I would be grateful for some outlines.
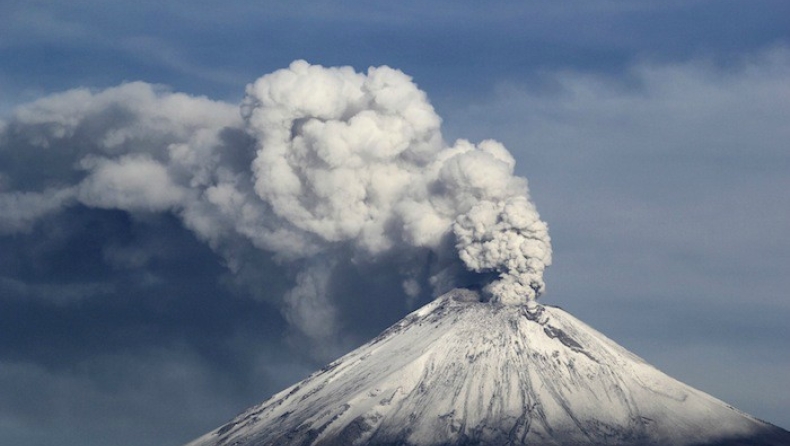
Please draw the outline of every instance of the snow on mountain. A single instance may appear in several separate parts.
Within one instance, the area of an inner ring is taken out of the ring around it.
[[[367,344],[342,357],[306,379],[239,415],[236,419],[186,446],[252,446],[445,445],[790,445],[790,432],[756,419],[704,393],[675,380],[559,308],[542,306],[532,313],[523,306],[481,302],[477,291],[454,290],[404,318]]]

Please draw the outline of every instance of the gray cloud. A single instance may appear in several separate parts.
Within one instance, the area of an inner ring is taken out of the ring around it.
[[[142,437],[152,444],[178,444],[292,382],[317,367],[306,352],[287,347],[282,335],[288,328],[276,305],[253,297],[222,264],[222,259],[199,241],[170,214],[131,215],[117,210],[94,209],[76,205],[42,218],[30,231],[0,238],[0,390],[6,396],[0,404],[0,436],[3,442],[18,440],[25,444],[51,444],[55,438],[66,444],[140,444]],[[251,256],[247,263],[263,268],[254,272],[256,281],[244,279],[244,287],[264,285],[269,292],[284,293],[283,272],[264,258]],[[136,420],[146,420],[138,435],[117,435]]]
[[[287,320],[307,338],[323,345],[343,333],[332,284],[346,281],[332,278],[352,265],[382,262],[392,263],[391,273],[399,277],[404,304],[443,292],[448,288],[480,281],[501,302],[533,301],[544,289],[542,274],[552,258],[547,229],[529,200],[525,179],[513,177],[514,160],[501,144],[488,140],[476,145],[462,139],[448,146],[442,138],[439,119],[424,94],[405,74],[387,67],[371,68],[365,75],[350,68],[326,68],[296,61],[290,67],[265,76],[249,86],[240,117],[232,105],[174,93],[139,82],[95,92],[79,89],[53,95],[19,107],[5,126],[0,152],[10,165],[3,174],[9,189],[0,194],[0,226],[7,234],[31,229],[40,218],[71,206],[124,211],[136,216],[164,212],[175,215],[222,257],[232,272],[242,269],[252,246],[269,253],[292,274],[293,288],[282,296],[268,296],[269,300],[280,301]],[[109,248],[105,261],[134,263],[134,259]],[[427,263],[424,268],[405,267],[418,258]],[[336,258],[349,255],[351,262],[341,269]]]
[[[2,438],[6,441],[17,440],[41,445],[55,443],[93,445],[181,444],[186,439],[201,432],[208,425],[222,423],[222,415],[238,411],[240,401],[249,404],[288,383],[269,374],[264,367],[258,368],[257,383],[239,383],[240,376],[227,377],[217,373],[201,359],[187,350],[160,347],[144,353],[133,354],[116,352],[75,362],[67,369],[54,370],[30,363],[3,362],[0,366],[0,388],[4,396],[0,406],[2,420]],[[135,435],[131,438],[118,438],[117,433],[131,422],[137,426]]]
[[[10,234],[30,230],[31,226],[40,218],[63,207],[72,200],[73,191],[68,189],[51,189],[41,192],[28,192],[8,193],[0,195],[0,212],[4,217],[0,222],[0,234]]]

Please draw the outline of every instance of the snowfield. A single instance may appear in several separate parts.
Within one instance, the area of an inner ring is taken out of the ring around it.
[[[411,445],[415,446],[486,445],[790,445],[790,432],[756,419],[704,393],[671,378],[558,307],[540,306],[532,313],[522,305],[504,305],[480,301],[478,292],[458,289],[448,293],[396,323],[372,341],[324,367],[315,374],[239,415],[236,419],[186,446],[288,446]]]

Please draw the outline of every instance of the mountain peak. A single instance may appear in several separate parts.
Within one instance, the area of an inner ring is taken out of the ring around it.
[[[187,446],[254,445],[304,446],[363,445],[610,445],[790,445],[790,433],[754,418],[706,394],[676,381],[558,307],[515,305],[481,301],[480,292],[458,288],[403,318],[370,342],[335,361],[313,375],[252,408],[224,426],[192,442]]]

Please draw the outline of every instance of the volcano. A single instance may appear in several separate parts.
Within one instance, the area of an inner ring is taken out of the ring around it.
[[[700,391],[675,380],[559,308],[541,305],[534,308],[481,301],[481,293],[458,288],[412,313],[368,343],[333,362],[311,376],[245,412],[227,424],[188,444],[192,446],[342,446],[359,445],[380,446],[607,445],[634,446],[661,445],[770,446],[790,445],[790,432],[748,415]]]

